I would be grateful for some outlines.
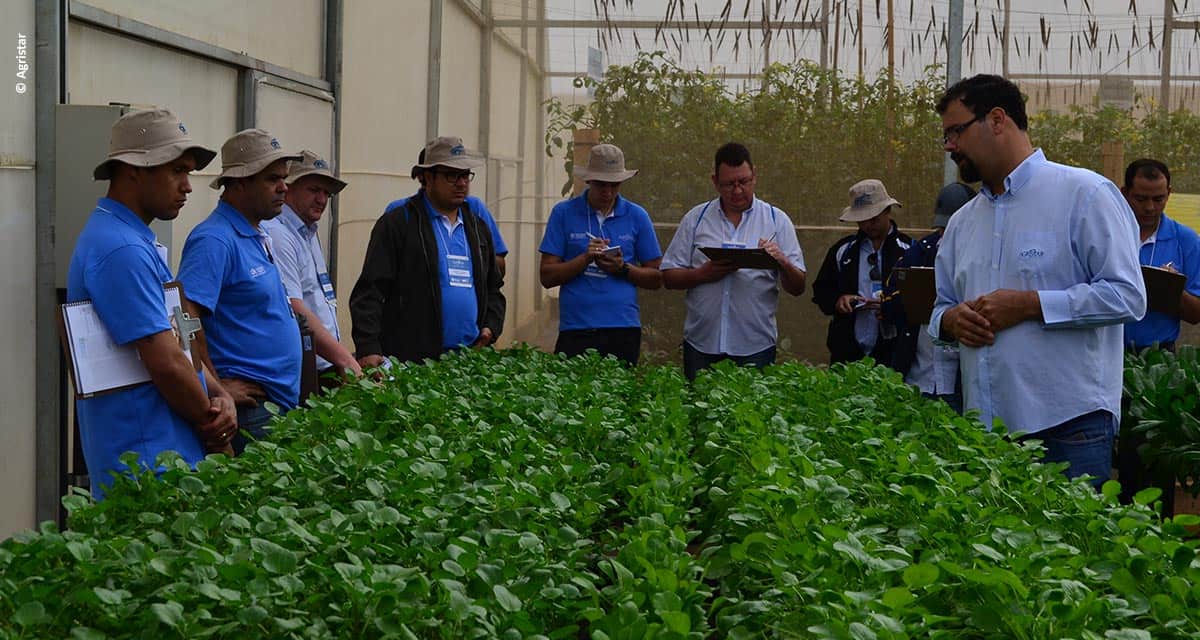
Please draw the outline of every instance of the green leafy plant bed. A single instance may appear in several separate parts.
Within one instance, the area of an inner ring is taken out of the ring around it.
[[[892,372],[862,364],[825,371],[791,363],[760,372],[722,367],[689,386],[673,367],[627,369],[595,357],[570,360],[525,350],[454,355],[432,365],[397,367],[395,382],[359,381],[277,421],[272,441],[251,446],[241,459],[210,459],[191,473],[174,458],[164,475],[117,482],[104,503],[69,496],[70,532],[48,525],[0,544],[0,637],[9,638],[376,638],[718,638],[795,637],[1140,638],[1195,637],[1200,631],[1200,572],[1195,546],[1182,535],[1195,516],[1160,522],[1144,504],[1157,497],[1151,489],[1133,507],[1116,506],[1114,483],[1101,495],[1061,478],[1059,467],[1036,464],[1037,451],[1013,443],[915,394]]]

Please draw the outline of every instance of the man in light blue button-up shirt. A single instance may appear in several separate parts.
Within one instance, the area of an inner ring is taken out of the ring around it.
[[[739,143],[728,143],[717,151],[712,179],[720,197],[696,206],[683,217],[662,261],[663,283],[669,289],[687,289],[684,335],[684,374],[691,380],[700,370],[727,358],[740,365],[763,367],[775,361],[777,333],[775,317],[780,286],[791,295],[801,295],[805,287],[805,265],[794,227],[785,212],[753,196],[757,177],[748,150]],[[701,251],[702,247],[762,248],[780,265],[778,269],[739,269],[730,263],[710,261]]]
[[[965,182],[983,181],[982,192],[950,220],[936,260],[937,300],[928,331],[935,339],[960,342],[965,408],[979,410],[985,426],[1000,418],[1009,430],[1044,442],[1046,461],[1068,462],[1067,476],[1090,475],[1096,488],[1110,476],[1112,443],[1120,413],[1123,365],[1122,324],[1140,318],[1145,313],[1145,292],[1137,254],[1137,229],[1134,216],[1114,183],[1092,172],[1050,162],[1030,142],[1022,97],[1016,85],[998,76],[978,75],[952,86],[939,103],[945,145]]]
[[[361,374],[361,368],[348,348],[340,343],[340,332],[336,315],[337,300],[317,233],[319,222],[332,196],[342,191],[347,186],[345,182],[334,176],[328,163],[314,152],[304,149],[301,161],[290,164],[284,206],[279,217],[260,223],[262,229],[270,235],[275,252],[276,263],[293,312],[305,316],[312,330],[317,369],[323,384],[336,384],[336,379],[324,376],[328,372]]]

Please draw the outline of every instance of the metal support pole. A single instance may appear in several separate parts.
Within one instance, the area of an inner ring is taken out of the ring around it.
[[[63,483],[60,390],[60,359],[56,317],[57,307],[55,227],[56,113],[65,93],[65,0],[36,0],[35,46],[36,156],[35,176],[36,184],[36,308],[36,408],[35,517],[37,521],[59,520]]]
[[[1170,101],[1172,54],[1172,33],[1175,21],[1173,13],[1174,9],[1173,0],[1164,0],[1164,26],[1161,44],[1162,57],[1161,64],[1160,106],[1163,114],[1170,113]]]
[[[443,20],[443,0],[430,0],[429,54],[427,104],[426,140],[431,140],[438,136],[440,105],[440,87]]]
[[[481,31],[480,62],[479,110],[478,123],[478,149],[484,158],[488,158],[490,151],[490,132],[491,88],[494,31],[494,18],[491,0],[481,0],[481,9],[484,21]],[[490,175],[487,182],[493,182]]]
[[[341,93],[343,46],[344,0],[326,0],[325,27],[325,36],[324,79],[330,83],[333,96],[333,121],[331,163],[340,169],[341,114],[342,116]],[[338,199],[334,199],[330,206],[329,239],[329,249],[327,256],[329,276],[333,282],[337,284],[339,209]]]
[[[961,78],[963,14],[963,0],[949,0],[949,12],[947,54],[947,89]],[[951,184],[957,180],[957,167],[947,153],[944,162],[944,184]]]

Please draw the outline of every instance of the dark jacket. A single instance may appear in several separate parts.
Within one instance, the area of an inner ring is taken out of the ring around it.
[[[829,249],[813,286],[813,302],[819,306],[823,313],[832,316],[828,331],[826,344],[830,352],[830,363],[855,361],[869,355],[881,364],[890,365],[894,340],[885,340],[880,337],[872,354],[863,354],[855,336],[855,314],[841,315],[835,309],[838,298],[846,294],[858,294],[859,253],[861,243],[870,241],[860,232],[840,239]],[[881,271],[882,281],[886,282],[895,263],[912,242],[910,237],[900,232],[893,221],[892,227],[882,246],[882,260]]]
[[[920,328],[920,324],[910,324],[905,314],[895,277],[887,277],[884,282],[884,303],[881,308],[885,321],[896,327],[897,337],[893,351],[891,366],[902,374],[907,375],[915,359]],[[911,244],[894,267],[934,267],[938,248],[942,235],[936,231]]]
[[[361,274],[350,296],[352,332],[358,356],[377,354],[396,357],[406,362],[439,357],[443,351],[442,306],[438,266],[438,245],[423,192],[419,192],[404,204],[388,211],[376,222],[370,237]],[[501,290],[503,280],[496,263],[492,237],[488,226],[464,203],[460,213],[471,255],[474,287],[478,305],[477,323],[480,329],[489,328],[494,338],[499,337],[503,327],[506,302]]]

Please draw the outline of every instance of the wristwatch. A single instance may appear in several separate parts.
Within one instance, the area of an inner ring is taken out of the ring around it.
[[[622,266],[619,271],[619,275],[623,277],[628,278],[631,271],[631,267],[630,267],[629,263],[625,262]]]

